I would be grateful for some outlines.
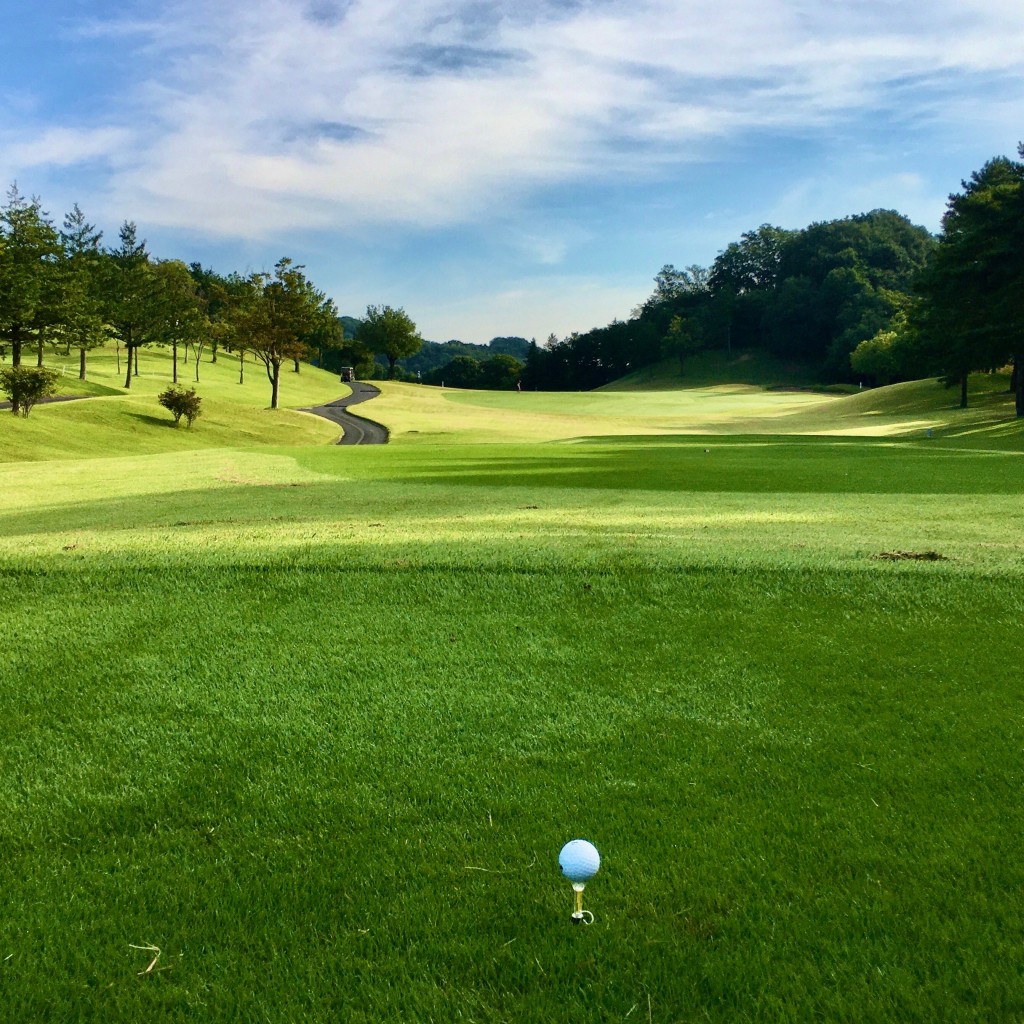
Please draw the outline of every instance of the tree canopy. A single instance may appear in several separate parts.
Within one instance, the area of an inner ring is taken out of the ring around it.
[[[7,201],[0,210],[0,338],[10,346],[13,367],[20,366],[24,345],[39,341],[47,329],[57,321],[59,308],[57,266],[61,250],[59,236],[37,197],[26,198],[13,183],[7,194]]]
[[[369,305],[358,331],[357,340],[373,352],[381,354],[388,360],[389,378],[394,378],[398,360],[413,355],[420,349],[422,341],[415,324],[403,308],[394,308],[388,305]]]
[[[848,358],[859,344],[891,326],[909,303],[915,276],[925,265],[935,242],[928,232],[894,211],[877,210],[792,231],[765,223],[722,249],[710,268],[663,266],[655,277],[653,294],[633,312],[633,318],[557,339],[529,352],[525,374],[528,386],[554,390],[594,388],[665,357],[674,357],[683,373],[691,355],[703,349],[764,349],[784,360],[798,362],[825,380],[851,380],[854,374]]]
[[[997,368],[1012,360],[1015,368],[1016,414],[1024,417],[1024,179],[1024,163],[997,156],[963,182],[961,192],[950,195],[939,243],[928,267],[918,281],[918,300],[911,313],[911,327],[917,331],[925,357],[950,386],[960,384],[961,406],[967,405],[967,376],[971,371]],[[1024,143],[1018,154],[1024,160]]]

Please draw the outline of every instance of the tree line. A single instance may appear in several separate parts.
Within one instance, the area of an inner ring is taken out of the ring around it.
[[[546,390],[589,390],[667,358],[675,359],[682,374],[690,358],[701,351],[763,350],[786,361],[798,362],[823,382],[857,381],[868,374],[878,383],[935,376],[960,387],[965,405],[967,373],[1024,363],[1024,243],[1024,164],[1001,157],[989,162],[951,196],[938,238],[896,211],[879,210],[790,230],[767,224],[747,232],[720,252],[710,267],[665,265],[656,276],[654,293],[626,320],[529,347],[522,376],[526,388]],[[1024,415],[1023,374],[1014,373],[1019,415]]]
[[[58,230],[36,197],[26,197],[12,184],[0,213],[0,357],[12,359],[3,381],[25,413],[47,384],[29,381],[22,365],[27,353],[33,353],[40,372],[46,350],[79,355],[79,376],[85,380],[88,352],[113,343],[127,390],[138,373],[139,351],[151,345],[167,346],[172,352],[172,383],[178,383],[179,356],[193,355],[195,382],[199,382],[200,358],[207,351],[213,363],[223,351],[238,359],[239,383],[244,383],[247,356],[263,366],[271,388],[271,408],[278,408],[282,366],[291,362],[298,373],[300,360],[315,357],[322,366],[327,351],[364,359],[379,351],[392,363],[416,351],[421,343],[414,324],[403,310],[371,305],[358,325],[358,342],[348,337],[334,301],[310,281],[303,266],[284,256],[270,272],[222,274],[196,263],[154,258],[132,220],[122,223],[116,245],[104,247],[100,233],[75,203]]]
[[[138,350],[154,343],[172,348],[172,376],[177,381],[178,350],[198,358],[204,351],[237,354],[242,382],[247,354],[263,364],[271,389],[271,407],[278,407],[281,365],[307,358],[329,368],[352,364],[361,378],[383,374],[463,387],[589,390],[670,357],[683,373],[694,354],[710,349],[724,352],[757,349],[800,364],[824,382],[855,381],[869,375],[876,383],[934,376],[959,389],[966,406],[968,373],[1011,365],[1018,417],[1024,413],[1024,143],[1016,160],[997,156],[961,183],[961,191],[950,195],[938,238],[894,210],[879,210],[790,230],[764,223],[728,245],[708,267],[665,265],[656,276],[653,294],[627,319],[540,345],[517,338],[494,339],[487,357],[458,342],[424,343],[408,313],[388,306],[368,306],[363,320],[339,316],[336,306],[289,257],[280,259],[272,272],[223,275],[197,264],[153,258],[132,221],[124,221],[115,246],[103,247],[101,235],[75,204],[58,231],[35,198],[26,198],[13,185],[0,212],[0,355],[19,369],[25,350],[35,350],[39,367],[47,348],[80,355],[80,376],[85,377],[87,352],[112,342],[123,359],[126,389],[138,371]],[[376,355],[387,360],[386,370],[377,370]]]
[[[704,350],[736,351],[760,348],[781,359],[800,363],[825,380],[845,380],[854,374],[848,359],[859,343],[889,325],[910,300],[915,275],[923,269],[936,242],[929,232],[895,211],[876,210],[869,213],[815,224],[798,231],[766,224],[745,233],[719,253],[711,267],[665,265],[656,276],[654,293],[625,320],[560,340],[553,337],[527,355],[527,386],[554,389],[590,389],[666,358],[675,358],[682,373],[690,357]]]

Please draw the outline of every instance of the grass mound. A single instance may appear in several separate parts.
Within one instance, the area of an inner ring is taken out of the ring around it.
[[[1014,419],[1013,396],[1007,391],[1007,376],[983,374],[971,378],[970,409],[957,409],[957,395],[930,379],[841,395],[800,390],[774,391],[753,385],[729,384],[683,389],[597,391],[584,393],[496,392],[449,389],[384,382],[382,398],[374,400],[372,415],[389,425],[393,442],[400,444],[576,440],[589,437],[710,435],[823,435],[900,438],[955,437],[961,444],[983,446],[1021,446],[1023,425]]]
[[[131,390],[123,390],[123,363],[113,351],[90,352],[86,382],[67,373],[59,381],[58,394],[90,400],[39,404],[27,419],[0,414],[0,461],[36,460],[189,450],[247,445],[316,444],[338,439],[339,429],[325,420],[295,410],[333,400],[347,391],[333,375],[306,365],[298,375],[287,369],[282,372],[282,410],[268,410],[270,391],[264,368],[249,358],[244,383],[239,383],[239,359],[222,353],[215,364],[203,359],[196,384],[194,361],[184,362],[179,353],[179,382],[195,388],[204,401],[202,415],[193,429],[176,428],[170,415],[157,404],[156,396],[168,386],[172,377],[171,352],[159,348],[140,352],[140,376],[133,378]]]

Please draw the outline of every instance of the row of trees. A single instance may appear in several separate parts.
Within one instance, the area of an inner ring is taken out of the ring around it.
[[[81,377],[85,379],[87,352],[112,342],[125,357],[125,389],[138,372],[139,349],[160,344],[172,349],[172,381],[178,383],[178,352],[193,352],[197,382],[200,356],[208,349],[214,362],[220,349],[238,355],[240,381],[244,381],[245,360],[248,353],[264,366],[271,389],[271,408],[278,408],[281,366],[292,361],[297,372],[300,358],[344,344],[343,330],[334,301],[313,285],[301,267],[288,258],[279,259],[272,273],[220,274],[199,264],[153,258],[131,220],[121,226],[116,247],[103,247],[102,233],[89,223],[76,203],[58,231],[35,198],[26,198],[12,185],[0,214],[0,348],[10,353],[12,370],[20,369],[26,351],[34,351],[39,367],[48,348],[69,355],[77,349]],[[389,318],[393,310],[369,308],[371,326]]]
[[[466,355],[456,356],[446,364],[435,368],[422,375],[422,382],[426,384],[463,388],[489,390],[515,390],[522,380],[524,364],[509,354],[499,353],[483,360]]]
[[[589,389],[667,357],[676,358],[682,371],[691,356],[705,349],[732,350],[763,349],[783,360],[798,362],[825,380],[852,379],[849,357],[859,343],[890,325],[910,305],[915,278],[927,264],[936,244],[933,236],[895,211],[880,210],[814,225],[795,232],[767,224],[746,233],[720,253],[711,267],[665,265],[655,278],[655,292],[628,319],[564,339],[549,338],[547,344],[527,353],[526,385],[546,389]]]
[[[530,345],[523,374],[525,387],[554,390],[590,389],[665,358],[676,358],[682,373],[690,357],[704,349],[760,349],[800,365],[824,381],[858,380],[868,376],[883,384],[893,380],[940,376],[948,386],[960,385],[961,405],[967,406],[967,374],[1012,364],[1017,416],[1024,416],[1024,144],[1017,160],[996,157],[962,183],[962,191],[951,195],[938,239],[897,212],[885,210],[815,224],[796,232],[765,224],[725,247],[709,268],[664,266],[656,277],[654,293],[628,319],[563,339],[551,336],[544,346]]]
[[[709,268],[664,266],[655,279],[655,290],[629,319],[525,348],[521,338],[496,339],[503,347],[482,361],[455,346],[426,346],[405,310],[371,305],[361,321],[339,316],[334,302],[309,281],[302,267],[285,258],[269,273],[220,275],[199,265],[152,258],[129,220],[122,225],[117,246],[108,249],[76,204],[57,231],[35,198],[27,199],[13,186],[0,213],[0,349],[9,349],[15,369],[27,347],[35,347],[40,367],[46,346],[80,353],[80,374],[85,377],[86,352],[111,340],[126,356],[125,388],[137,371],[138,349],[154,343],[171,346],[176,383],[178,347],[198,357],[205,348],[238,352],[241,381],[248,352],[264,364],[276,409],[282,364],[314,354],[319,366],[354,365],[360,377],[375,375],[375,354],[386,358],[389,378],[425,347],[424,380],[464,386],[568,390],[589,390],[670,356],[683,372],[690,357],[704,349],[759,349],[800,364],[824,380],[855,380],[870,374],[877,382],[940,375],[967,400],[967,374],[1013,363],[1018,416],[1024,412],[1024,145],[1017,160],[994,158],[951,195],[939,239],[895,211],[877,210],[792,231],[765,224],[724,248]]]

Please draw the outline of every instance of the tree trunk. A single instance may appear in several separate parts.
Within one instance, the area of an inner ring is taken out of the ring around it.
[[[280,361],[272,361],[272,396],[271,409],[278,409],[279,382],[280,366]]]
[[[1016,378],[1015,401],[1015,410],[1017,418],[1024,418],[1024,353],[1019,353],[1014,356],[1014,365]]]
[[[172,384],[178,384],[178,350],[177,341],[172,341]],[[187,346],[186,348],[186,361],[187,359]]]
[[[397,359],[390,356],[387,356],[389,364],[389,374],[388,379],[393,380],[395,376],[395,371],[396,367]]]
[[[124,387],[130,390],[132,374],[132,357],[135,350],[132,346],[126,346],[127,353],[127,357],[126,361],[127,367]]]
[[[240,349],[239,354],[239,384],[244,384],[244,359],[245,351]]]
[[[217,361],[218,345],[214,344],[211,351],[211,363],[216,365]]]
[[[42,337],[40,337],[37,344],[37,367],[43,367],[44,363],[43,361],[44,351],[44,342]]]
[[[138,345],[134,349],[134,376],[138,376],[139,372],[138,367]]]
[[[968,408],[968,375],[966,372],[961,375],[960,384],[960,408],[964,409]]]
[[[86,378],[86,349],[82,348],[80,351],[80,360],[79,379],[84,381]]]
[[[293,361],[294,365],[294,372],[299,374],[300,370],[300,365],[299,361],[296,357]]]
[[[12,334],[11,344],[12,362],[12,368],[16,368],[20,366],[21,362],[22,348],[22,342],[19,336],[16,327]]]

